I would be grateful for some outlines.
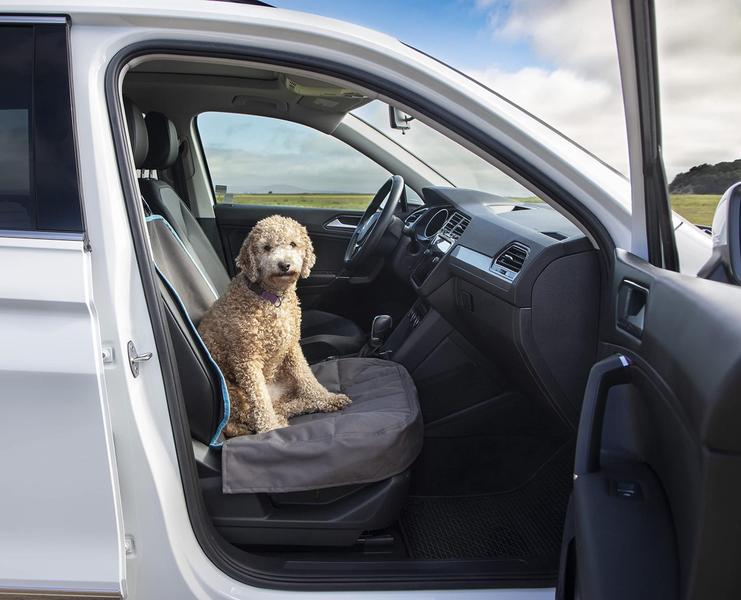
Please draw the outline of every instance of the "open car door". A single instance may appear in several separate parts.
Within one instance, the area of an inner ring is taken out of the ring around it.
[[[565,533],[558,597],[590,599],[741,598],[741,571],[737,564],[741,549],[741,288],[679,273],[661,151],[654,8],[651,0],[612,0],[628,129],[633,199],[633,248],[617,249],[610,261],[600,338],[600,361],[593,365],[585,391],[575,462],[574,486]]]

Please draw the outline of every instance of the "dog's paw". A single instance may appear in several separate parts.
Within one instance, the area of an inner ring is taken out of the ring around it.
[[[286,416],[282,415],[276,415],[276,427],[274,428],[280,428],[289,426],[288,418]]]
[[[257,424],[256,433],[261,433],[285,427],[289,425],[288,421],[286,417],[282,415],[275,415],[265,421]]]
[[[251,433],[247,426],[241,423],[230,422],[224,427],[223,431],[224,437],[228,438],[240,436],[245,435]]]
[[[326,403],[328,410],[333,411],[340,410],[345,407],[351,404],[351,399],[347,395],[339,393],[331,393],[327,396]]]

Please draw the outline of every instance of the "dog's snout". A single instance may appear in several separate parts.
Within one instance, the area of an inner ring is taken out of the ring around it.
[[[279,270],[280,269],[283,273],[287,273],[290,269],[291,266],[289,262],[282,261],[278,263]]]

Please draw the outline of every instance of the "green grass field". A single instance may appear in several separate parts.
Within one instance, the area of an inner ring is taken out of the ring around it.
[[[321,208],[329,208],[355,210],[364,210],[372,199],[373,194],[233,194],[231,203],[238,204],[272,206],[291,206]],[[217,202],[223,201],[223,197],[217,196]]]
[[[711,225],[716,207],[720,199],[721,195],[671,195],[673,209],[686,219],[692,223],[700,225]]]
[[[232,199],[233,204],[311,207],[356,210],[364,210],[373,196],[369,194],[233,194]],[[707,225],[711,224],[715,208],[720,198],[720,195],[672,195],[672,205],[674,210],[692,223]],[[217,196],[217,202],[223,201],[223,196]],[[534,199],[515,199],[522,201],[531,201]]]

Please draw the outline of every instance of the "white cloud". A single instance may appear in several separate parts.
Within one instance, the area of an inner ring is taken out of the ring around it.
[[[622,172],[627,173],[627,146],[622,104],[619,92],[604,79],[586,77],[573,70],[565,69],[549,70],[529,67],[513,72],[508,72],[495,68],[471,74],[476,78],[557,129]]]
[[[495,66],[472,74],[497,91],[554,126],[622,171],[627,173],[627,153],[617,57],[609,0],[512,0],[506,16],[493,5],[488,8],[493,34],[515,41],[527,41],[550,68],[525,68],[512,73]],[[741,6],[737,0],[716,0],[712,3],[689,0],[657,0],[657,20],[663,120],[664,152],[668,177],[699,163],[741,158],[741,139],[736,126],[741,120]],[[487,2],[478,2],[485,9]]]

